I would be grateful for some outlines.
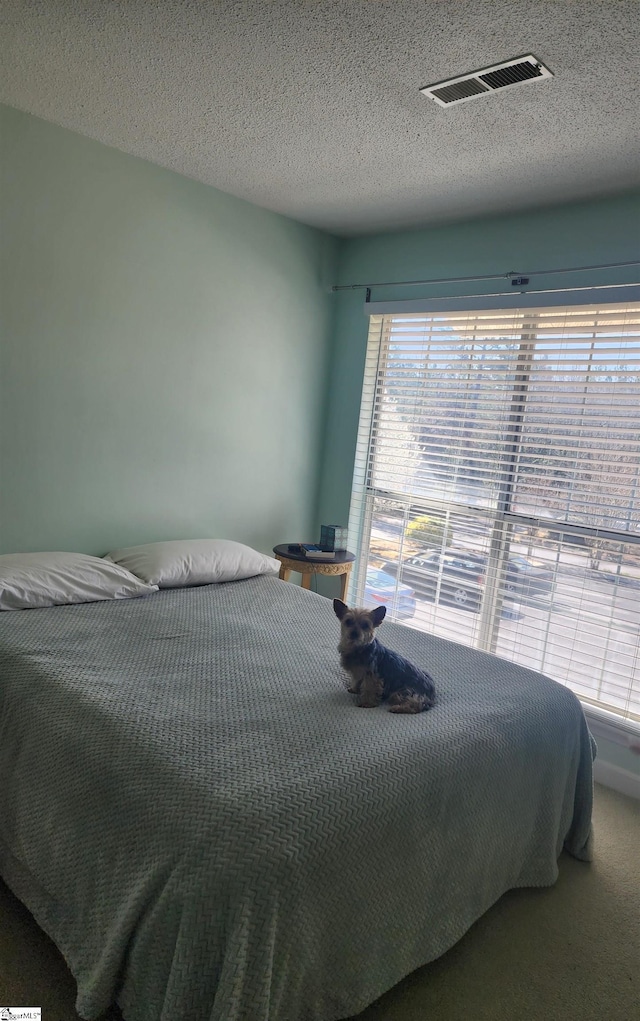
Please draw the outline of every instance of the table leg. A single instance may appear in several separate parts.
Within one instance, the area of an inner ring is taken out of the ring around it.
[[[341,577],[341,592],[340,597],[343,602],[345,601],[350,574],[351,570],[351,565],[349,564],[347,569]]]
[[[281,580],[288,581],[291,573],[291,570],[287,568],[281,562],[279,573],[279,577]]]
[[[301,578],[301,582],[302,588],[306,589],[310,589],[311,585],[311,572],[303,572]]]

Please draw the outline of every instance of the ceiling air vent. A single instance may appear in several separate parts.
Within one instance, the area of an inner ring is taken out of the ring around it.
[[[463,75],[422,88],[420,91],[431,98],[439,105],[444,107],[465,101],[512,86],[524,84],[543,78],[553,77],[552,72],[530,54],[467,74]]]

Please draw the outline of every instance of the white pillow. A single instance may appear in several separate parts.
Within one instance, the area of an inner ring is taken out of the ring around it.
[[[102,558],[79,553],[61,552],[38,552],[0,555],[0,610],[12,610],[105,600],[131,598],[157,591],[157,586],[145,583],[121,566],[107,562]]]
[[[181,587],[240,580],[259,575],[279,573],[280,565],[278,561],[238,542],[221,539],[201,539],[158,542],[109,552],[107,559],[123,566],[145,581],[163,588]]]

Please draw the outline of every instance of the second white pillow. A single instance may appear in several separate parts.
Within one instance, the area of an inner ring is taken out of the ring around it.
[[[111,551],[105,558],[125,568],[148,583],[163,588],[181,587],[240,580],[259,575],[279,573],[280,565],[278,561],[238,542],[221,539],[203,539],[199,540],[179,540],[158,542]]]

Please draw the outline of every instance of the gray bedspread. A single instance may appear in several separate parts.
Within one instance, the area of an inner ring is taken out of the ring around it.
[[[553,884],[562,846],[580,858],[590,857],[593,742],[574,694],[542,675],[386,621],[378,637],[429,670],[437,682],[438,706],[416,717],[356,708],[344,685],[336,650],[339,627],[329,600],[265,576],[229,584],[160,592],[147,598],[0,614],[0,872],[62,951],[78,983],[77,1011],[93,1020],[116,999],[128,1021],[332,1021],[356,1013],[411,971],[445,952],[507,889]]]

